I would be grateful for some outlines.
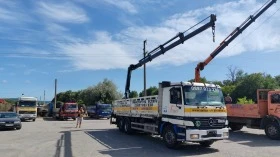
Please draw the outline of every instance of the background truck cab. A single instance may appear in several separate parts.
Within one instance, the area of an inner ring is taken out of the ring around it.
[[[110,104],[97,104],[87,107],[87,112],[89,117],[100,118],[105,118],[109,119],[112,113],[112,105]]]
[[[60,107],[59,114],[59,119],[63,120],[64,119],[71,119],[75,120],[78,115],[78,104],[76,103],[65,103]]]
[[[258,90],[257,91],[257,103],[253,104],[227,104],[227,110],[228,114],[229,126],[233,131],[240,130],[241,130],[243,126],[247,126],[249,128],[264,129],[267,136],[272,139],[280,139],[280,91],[278,90],[266,89],[260,89]]]

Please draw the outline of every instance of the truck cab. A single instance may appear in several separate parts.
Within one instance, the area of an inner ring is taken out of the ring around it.
[[[257,92],[257,102],[253,104],[227,104],[228,118],[229,122],[229,126],[233,131],[240,130],[241,130],[243,126],[245,126],[249,128],[264,129],[267,136],[272,139],[280,139],[280,92],[279,90],[267,89],[258,89]]]
[[[110,104],[97,104],[87,107],[87,112],[89,117],[96,118],[105,118],[109,119],[111,117],[112,111],[112,105]]]
[[[68,102],[64,103],[60,108],[59,113],[59,119],[71,119],[75,120],[77,118],[78,114],[78,104],[76,103],[66,103]]]

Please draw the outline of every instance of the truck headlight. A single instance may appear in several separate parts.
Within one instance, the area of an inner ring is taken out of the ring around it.
[[[4,124],[6,122],[0,122],[0,124]]]
[[[190,138],[193,139],[199,139],[199,134],[190,134]]]
[[[229,136],[229,132],[223,132],[223,137],[228,137]]]
[[[14,121],[14,124],[19,124],[21,122],[19,121]]]

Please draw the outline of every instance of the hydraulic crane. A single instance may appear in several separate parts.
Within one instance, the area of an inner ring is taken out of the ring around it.
[[[216,49],[212,52],[208,58],[207,58],[202,62],[198,63],[196,68],[195,69],[195,82],[200,82],[200,70],[201,72],[208,63],[216,56],[227,46],[239,35],[250,25],[262,14],[271,6],[275,3],[276,3],[277,0],[270,0],[270,3],[269,1],[264,4],[254,15],[250,15],[240,26],[235,29],[234,30],[229,36],[224,39]]]
[[[183,32],[180,32],[180,33],[163,44],[157,47],[151,51],[143,58],[136,64],[131,64],[128,68],[126,84],[125,89],[125,98],[129,98],[130,88],[131,74],[133,70],[135,70],[140,67],[146,63],[151,61],[155,58],[163,54],[173,48],[179,45],[185,43],[183,42],[191,38],[209,28],[212,27],[213,39],[214,42],[214,39],[216,15],[212,14],[211,15],[192,27],[190,29],[207,19],[210,18],[210,21],[197,29],[186,35],[184,33],[187,31]]]

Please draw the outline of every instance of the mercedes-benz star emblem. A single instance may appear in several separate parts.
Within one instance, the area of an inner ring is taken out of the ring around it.
[[[201,126],[201,122],[200,121],[196,121],[196,126],[199,127]]]
[[[213,126],[214,122],[214,121],[211,117],[208,121],[209,125],[212,126]]]

